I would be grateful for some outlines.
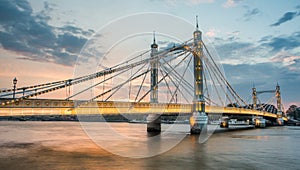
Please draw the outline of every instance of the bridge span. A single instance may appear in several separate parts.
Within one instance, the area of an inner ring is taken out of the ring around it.
[[[0,116],[17,116],[50,115],[66,115],[89,114],[100,114],[104,115],[121,114],[149,114],[156,113],[162,115],[191,115],[193,107],[193,104],[167,103],[134,102],[102,101],[89,102],[81,101],[64,100],[52,99],[28,99],[1,106],[0,109]],[[250,116],[259,116],[263,117],[267,119],[276,119],[281,117],[287,122],[287,118],[276,114],[263,111],[242,108],[230,107],[212,106],[206,105],[205,108],[207,114],[239,115]],[[1,99],[2,103],[10,102],[10,99]]]

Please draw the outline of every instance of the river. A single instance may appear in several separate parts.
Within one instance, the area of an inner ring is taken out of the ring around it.
[[[207,141],[203,143],[199,143],[199,136],[187,134],[188,125],[177,125],[182,127],[156,139],[146,133],[146,124],[112,123],[87,122],[83,125],[78,122],[49,122],[27,121],[22,122],[12,121],[0,121],[0,169],[8,170],[13,169],[107,169],[215,169],[300,169],[300,127],[285,126],[281,127],[270,127],[263,129],[253,129],[223,132],[211,135]],[[87,124],[96,129],[105,124],[111,127],[115,133],[102,127],[100,128],[101,134],[97,131],[93,134],[89,128],[83,127]],[[116,133],[123,137],[117,140]],[[163,125],[164,130],[168,129],[167,125]],[[148,141],[153,139],[152,143]]]

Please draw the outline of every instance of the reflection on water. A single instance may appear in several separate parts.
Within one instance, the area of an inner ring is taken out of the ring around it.
[[[218,133],[211,136],[207,142],[199,145],[198,136],[192,136],[186,133],[188,131],[178,131],[171,135],[170,139],[177,135],[184,136],[183,140],[171,150],[162,154],[148,158],[137,159],[122,157],[111,153],[101,148],[88,137],[78,122],[6,122],[0,122],[0,165],[1,169],[298,169],[300,166],[300,149],[299,145],[300,139],[300,127],[274,127],[263,129],[256,129]],[[146,124],[111,123],[112,127],[117,131],[123,135],[135,139],[145,140],[149,137],[146,132]],[[142,152],[136,143],[129,141],[125,141],[122,143],[114,143],[114,137],[106,134],[103,138],[110,142],[116,151],[131,154],[131,152]],[[153,145],[163,145],[165,137],[161,137],[161,142]]]

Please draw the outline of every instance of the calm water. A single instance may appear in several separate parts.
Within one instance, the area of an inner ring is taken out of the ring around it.
[[[198,141],[199,136],[191,136],[185,132],[187,125],[174,131],[167,136],[161,136],[158,141],[148,143],[149,138],[154,138],[147,135],[145,124],[112,123],[108,125],[113,127],[114,131],[124,137],[121,142],[114,137],[117,136],[106,129],[102,129],[104,132],[96,136],[104,141],[97,141],[93,142],[87,135],[78,122],[10,122],[2,121],[0,124],[0,169],[300,169],[300,127],[274,127],[263,129],[255,129],[225,132],[214,134],[204,143],[200,144]],[[173,139],[180,139],[183,135],[183,139],[175,147],[165,153],[150,157],[137,159],[119,156],[119,155],[128,156],[147,153],[155,155],[158,145],[161,150],[161,148],[172,144]],[[98,146],[99,142],[107,141],[107,143],[103,144],[104,148],[112,149],[111,151],[120,155],[114,154],[103,149]],[[98,128],[98,125],[104,123],[89,123],[91,127]],[[148,150],[140,143],[145,143]],[[125,138],[131,139],[133,140],[125,140]]]

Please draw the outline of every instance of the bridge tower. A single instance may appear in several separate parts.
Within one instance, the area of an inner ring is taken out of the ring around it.
[[[256,110],[257,106],[257,92],[255,86],[253,86],[252,90],[252,94],[253,106],[253,110]]]
[[[194,134],[198,134],[204,129],[206,129],[207,121],[208,123],[208,118],[205,112],[205,103],[203,91],[203,50],[202,33],[199,29],[198,22],[198,16],[196,16],[196,29],[193,34],[194,40],[194,49],[193,53],[194,57],[194,93],[193,108],[193,112],[191,117],[190,118],[191,133]]]
[[[150,61],[151,67],[151,76],[150,80],[151,86],[150,85],[151,90],[150,95],[150,104],[152,105],[156,105],[158,102],[158,66],[159,64],[158,59],[155,59]],[[152,113],[154,114],[149,114],[147,117],[147,131],[150,132],[160,132],[161,130],[161,118],[160,114],[158,114]],[[158,52],[158,45],[156,44],[155,35],[155,31],[153,34],[153,44],[151,44],[151,49],[150,58],[152,58],[156,56]]]
[[[156,58],[155,60],[151,60],[151,85],[150,102],[153,103],[158,103],[158,87],[157,83],[158,81],[158,61]],[[155,31],[153,34],[153,44],[151,44],[151,52],[150,57],[152,58],[156,56],[158,51],[158,45],[156,44],[155,35]]]
[[[281,98],[280,87],[278,83],[277,84],[275,92],[277,103],[277,114],[280,116],[282,116],[282,107]]]

